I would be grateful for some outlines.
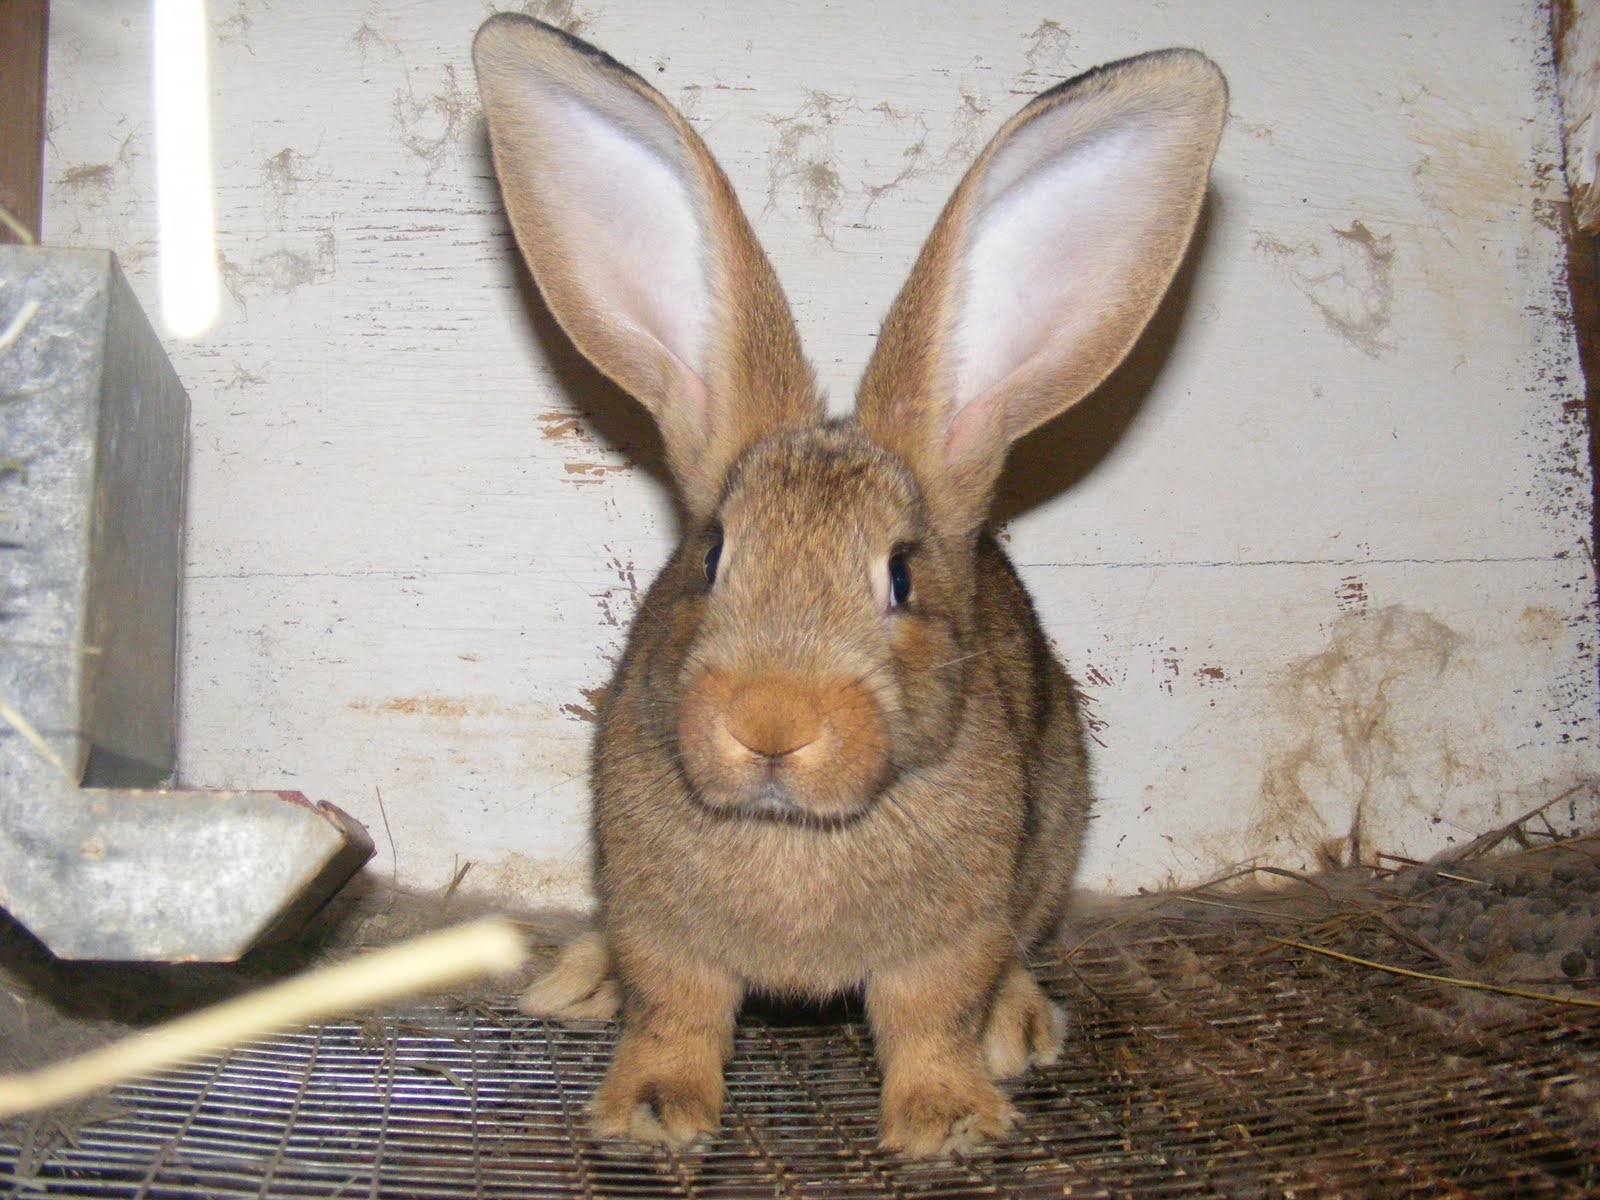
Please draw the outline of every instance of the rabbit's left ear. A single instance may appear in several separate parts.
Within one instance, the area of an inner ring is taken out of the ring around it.
[[[529,17],[501,13],[483,24],[472,47],[502,194],[521,250],[549,307],[581,352],[651,411],[662,433],[668,463],[690,515],[701,518],[715,506],[727,467],[747,444],[779,429],[818,420],[824,411],[783,294],[725,176],[683,116],[643,79],[590,45]]]
[[[1092,392],[1122,360],[1149,320],[1178,268],[1197,221],[1226,110],[1226,84],[1214,63],[1196,51],[1170,49],[1110,64],[1042,94],[1008,122],[978,157],[945,208],[883,327],[876,351],[863,379],[858,410],[865,431],[909,462],[945,522],[968,532],[983,522],[1009,443]]]

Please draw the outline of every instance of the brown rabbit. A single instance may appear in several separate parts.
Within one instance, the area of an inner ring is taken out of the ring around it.
[[[1159,51],[1095,70],[1038,96],[1000,130],[954,192],[885,323],[852,420],[828,420],[783,296],[727,179],[687,121],[644,80],[588,44],[529,18],[500,14],[483,25],[473,48],[498,176],[518,243],[550,308],[578,348],[653,414],[686,515],[686,534],[642,604],[606,704],[593,762],[600,932],[578,940],[527,998],[532,1010],[563,1017],[623,1015],[623,1036],[591,1112],[597,1134],[683,1146],[717,1129],[736,1013],[749,990],[817,999],[861,987],[882,1067],[881,1143],[915,1157],[946,1153],[1006,1135],[1015,1114],[994,1081],[1055,1058],[1065,1027],[1022,959],[1059,919],[1090,808],[1077,702],[1011,566],[984,524],[1008,444],[1091,392],[1123,358],[1167,289],[1193,232],[1226,108],[1226,86],[1214,64],[1193,50]]]

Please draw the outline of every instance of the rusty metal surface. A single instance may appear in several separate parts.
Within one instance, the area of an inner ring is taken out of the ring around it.
[[[498,1001],[433,1007],[285,1035],[116,1092],[87,1111],[0,1126],[0,1181],[27,1195],[128,1197],[359,1196],[434,1197],[639,1196],[1570,1197],[1600,1192],[1600,1011],[1516,1000],[1475,1009],[1442,985],[1364,970],[1266,940],[1280,925],[1264,920],[1182,922],[1157,918],[1040,961],[1040,975],[1075,1016],[1063,1059],[1015,1088],[1023,1125],[1015,1140],[964,1161],[916,1166],[876,1149],[877,1076],[867,1027],[847,1015],[826,1024],[742,1019],[720,1137],[684,1155],[620,1150],[587,1137],[583,1110],[609,1059],[613,1028],[555,1029]],[[1395,942],[1374,949],[1396,959]]]

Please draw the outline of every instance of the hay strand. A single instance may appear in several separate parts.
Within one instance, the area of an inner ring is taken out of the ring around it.
[[[37,299],[29,299],[21,307],[15,316],[0,333],[0,351],[4,351],[17,341],[42,306]]]
[[[1380,962],[1295,940],[1265,935],[1268,941],[1387,973],[1456,987],[1563,1005],[1600,1009],[1600,999],[1564,996],[1461,978],[1417,971]]]
[[[510,972],[521,965],[526,954],[523,938],[509,921],[495,916],[427,935],[339,964],[313,971],[182,1017],[42,1070],[0,1077],[0,1118],[77,1100],[124,1081],[228,1049],[253,1038],[408,995],[445,988],[483,975]]]
[[[77,782],[65,763],[36,728],[10,703],[0,697],[0,719],[8,724],[44,759],[53,766],[70,785],[76,786]]]
[[[37,240],[31,231],[4,206],[0,204],[0,225],[4,225],[23,245],[31,247],[38,245]]]

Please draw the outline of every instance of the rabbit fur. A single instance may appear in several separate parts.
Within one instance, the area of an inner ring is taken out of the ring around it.
[[[1090,393],[1125,356],[1165,293],[1195,229],[1227,103],[1219,70],[1194,50],[1159,51],[1101,68],[1039,95],[1001,128],[953,193],[883,326],[851,419],[828,419],[782,292],[725,175],[682,115],[644,80],[587,43],[528,17],[501,14],[484,23],[473,46],[496,171],[517,241],[548,306],[576,347],[653,414],[684,512],[683,540],[642,601],[602,713],[593,766],[598,931],[578,939],[525,999],[529,1010],[563,1018],[623,1016],[622,1038],[590,1113],[597,1135],[685,1146],[717,1130],[736,1013],[750,990],[814,998],[861,988],[882,1071],[881,1144],[915,1158],[952,1153],[1006,1136],[1016,1116],[996,1081],[1054,1059],[1065,1020],[1031,976],[1023,957],[1060,918],[1091,804],[1077,699],[1007,558],[984,523],[1009,443]]]

